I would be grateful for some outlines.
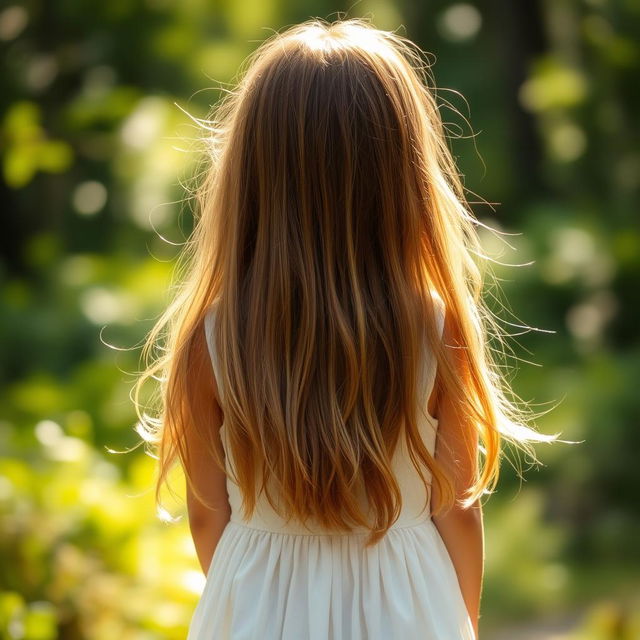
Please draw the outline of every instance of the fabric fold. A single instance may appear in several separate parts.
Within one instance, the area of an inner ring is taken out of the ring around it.
[[[292,638],[319,640],[475,640],[472,622],[467,612],[455,571],[440,535],[430,517],[420,523],[391,529],[379,543],[368,549],[364,546],[365,534],[321,534],[275,533],[231,521],[225,529],[215,552],[204,589],[193,615],[187,640],[280,640]]]

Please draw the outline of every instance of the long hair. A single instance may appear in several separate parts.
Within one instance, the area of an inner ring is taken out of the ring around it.
[[[418,427],[419,371],[424,339],[437,365],[439,390],[460,404],[477,433],[482,463],[462,505],[468,506],[493,489],[498,479],[503,440],[509,440],[536,459],[531,442],[554,440],[527,425],[530,408],[521,406],[499,370],[488,338],[501,334],[482,298],[483,274],[474,257],[482,256],[474,218],[453,160],[421,50],[404,37],[377,29],[360,18],[328,22],[315,18],[271,36],[251,56],[236,85],[202,122],[207,142],[207,168],[196,192],[195,226],[180,257],[182,271],[173,300],[146,339],[143,354],[147,360],[160,348],[134,386],[140,433],[158,448],[156,497],[178,457],[191,483],[186,435],[191,429],[208,445],[214,462],[224,468],[224,448],[211,431],[212,403],[190,392],[207,365],[202,323],[208,310],[216,303],[215,345],[220,369],[220,405],[246,517],[252,515],[261,489],[272,505],[288,518],[315,519],[327,528],[348,530],[359,524],[371,529],[368,545],[378,541],[399,516],[402,500],[390,460],[401,435],[405,437],[413,463],[429,489],[423,464],[438,485],[444,510],[456,502],[452,481],[425,446]],[[434,294],[442,301],[456,344],[444,345],[437,335]],[[138,401],[143,383],[159,379],[154,415]],[[355,498],[358,484],[364,486],[373,515],[371,522]]]

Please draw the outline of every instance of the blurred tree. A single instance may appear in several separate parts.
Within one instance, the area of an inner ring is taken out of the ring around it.
[[[605,595],[621,603],[640,591],[636,542],[640,533],[639,468],[635,463],[640,405],[635,386],[640,367],[637,327],[640,232],[637,209],[640,174],[639,128],[640,4],[634,1],[478,2],[364,0],[356,4],[311,0],[190,0],[121,0],[87,4],[74,0],[16,0],[0,6],[0,196],[4,222],[0,279],[0,451],[0,636],[18,638],[184,637],[184,627],[202,582],[184,523],[169,530],[154,519],[152,501],[134,504],[130,491],[144,493],[152,485],[152,461],[139,448],[124,456],[108,453],[137,444],[128,373],[138,369],[138,343],[168,299],[174,257],[191,229],[188,192],[198,161],[200,131],[182,110],[203,118],[256,44],[274,30],[309,17],[366,16],[378,26],[405,34],[435,56],[434,73],[443,115],[478,218],[499,230],[513,248],[479,228],[496,280],[486,297],[512,338],[515,358],[508,359],[520,397],[541,403],[562,400],[561,405],[538,421],[542,430],[585,443],[539,451],[545,464],[513,502],[506,495],[520,485],[514,470],[505,465],[499,493],[487,505],[490,558],[483,621],[488,630],[514,618],[599,603]],[[632,634],[637,625],[620,604],[613,608],[600,604],[584,620],[584,633],[615,638],[615,619]],[[523,331],[522,324],[556,332]],[[499,263],[533,264],[517,270]]]

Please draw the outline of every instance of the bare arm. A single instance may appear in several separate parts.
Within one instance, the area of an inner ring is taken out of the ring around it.
[[[471,507],[465,510],[456,505],[442,514],[433,516],[433,520],[442,538],[454,565],[463,597],[477,636],[484,566],[484,533],[482,508],[477,500]],[[430,401],[435,403],[439,423],[435,454],[436,459],[454,482],[457,499],[462,498],[464,490],[475,482],[478,472],[478,440],[477,431],[463,415],[459,408],[442,393],[437,379],[434,394]],[[443,338],[447,345],[459,344],[446,320]],[[458,350],[452,349],[457,370],[462,377],[466,375],[461,359],[455,357]],[[440,504],[437,488],[434,483],[432,502],[434,508]]]
[[[189,452],[192,481],[199,492],[214,509],[210,509],[196,498],[192,486],[187,482],[187,504],[190,530],[200,565],[206,575],[221,535],[229,520],[231,513],[226,486],[226,474],[208,454],[202,442],[194,431],[187,429],[187,448]],[[193,391],[195,400],[201,406],[207,406],[206,415],[210,417],[210,427],[216,438],[220,438],[220,430],[223,420],[223,414],[218,401],[218,391],[209,356],[203,330],[200,329],[194,342],[194,366],[204,373],[197,377],[198,383]]]

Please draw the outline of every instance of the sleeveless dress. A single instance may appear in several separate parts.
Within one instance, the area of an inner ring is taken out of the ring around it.
[[[465,605],[455,569],[444,543],[425,505],[427,492],[410,459],[404,438],[400,438],[393,459],[393,467],[401,487],[403,502],[401,515],[384,537],[368,550],[363,543],[369,531],[356,528],[350,532],[315,531],[293,520],[287,524],[276,514],[262,493],[253,516],[249,521],[242,520],[240,488],[229,477],[230,462],[223,423],[221,435],[227,458],[227,487],[232,517],[223,532],[208,568],[205,585],[191,619],[186,640],[475,640],[473,626]],[[435,366],[425,357],[428,366],[423,367],[422,384],[425,412],[419,412],[421,431],[431,455],[435,448],[437,421],[425,409],[435,380]],[[221,395],[220,377],[212,333],[216,313],[213,305],[205,317],[207,344]],[[444,307],[437,303],[438,329],[441,337],[444,320]]]

